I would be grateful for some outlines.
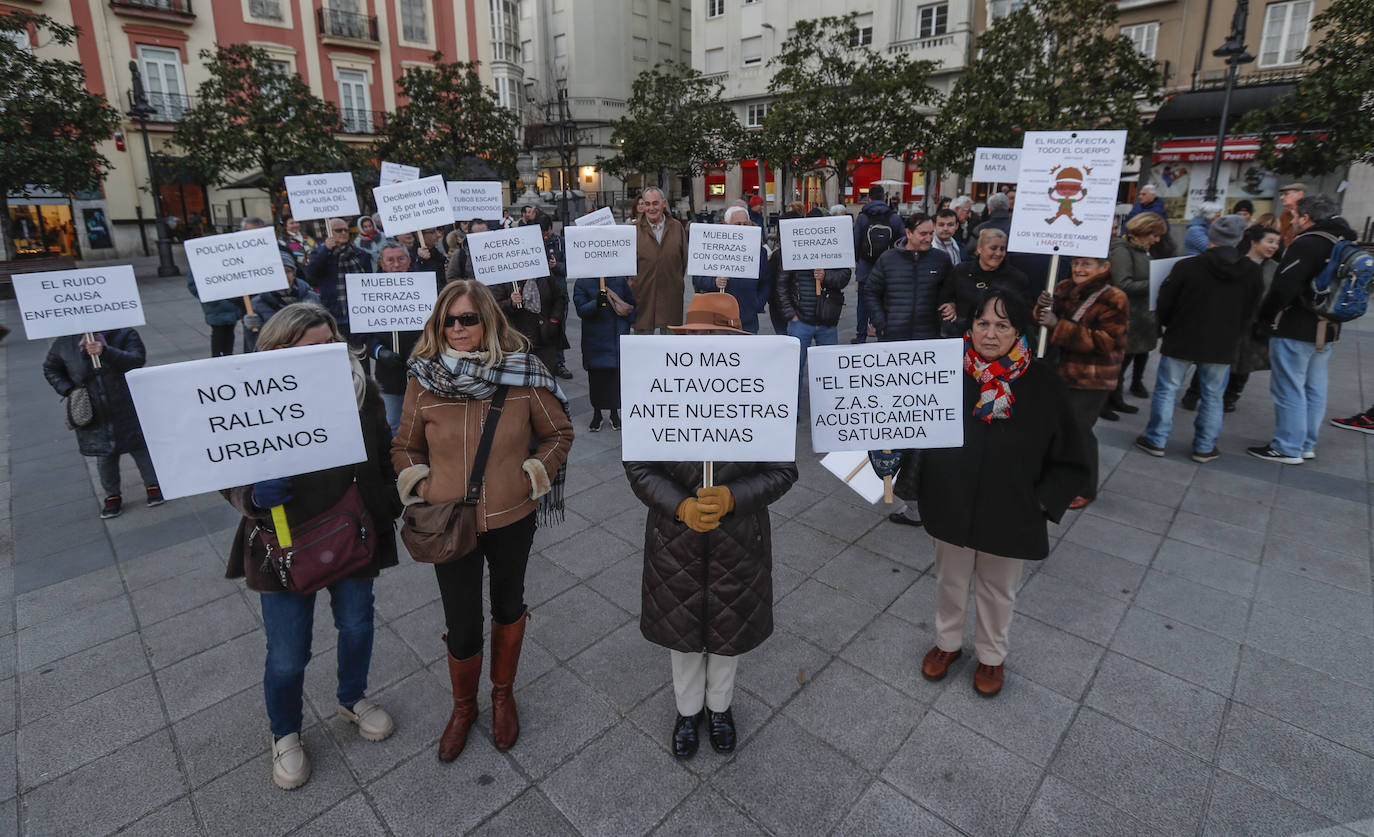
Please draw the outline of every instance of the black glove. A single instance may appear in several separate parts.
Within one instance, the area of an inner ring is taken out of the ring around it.
[[[899,471],[903,452],[899,450],[890,452],[880,451],[868,451],[868,456],[874,470],[879,477],[886,477],[895,476]]]
[[[259,509],[269,509],[276,506],[283,505],[293,499],[293,487],[291,478],[287,477],[256,482],[252,488],[252,501]]]
[[[377,346],[374,352],[374,356],[380,366],[384,365],[389,366],[404,366],[404,360],[401,355],[381,346]]]

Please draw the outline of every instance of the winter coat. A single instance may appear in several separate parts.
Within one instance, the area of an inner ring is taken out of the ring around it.
[[[279,249],[289,254],[296,263],[296,271],[298,276],[303,274],[312,253],[317,246],[317,242],[311,237],[303,234],[294,237],[284,232],[278,240]]]
[[[1129,304],[1123,291],[1111,286],[1109,272],[1104,269],[1100,275],[1079,286],[1071,280],[1058,283],[1054,291],[1052,310],[1060,319],[1048,338],[1050,345],[1059,347],[1059,375],[1070,389],[1115,391],[1119,383],[1129,320]],[[1100,293],[1076,323],[1073,318],[1085,301],[1101,289]]]
[[[226,299],[200,302],[206,324],[212,326],[231,326],[237,323],[246,313],[241,297],[234,297]],[[188,291],[199,300],[198,292],[192,272],[188,268],[186,280]]]
[[[1059,522],[1068,505],[1090,477],[1082,436],[1069,405],[1064,384],[1049,365],[1037,360],[1010,386],[1015,400],[1009,418],[986,422],[971,415],[979,395],[979,384],[968,373],[962,374],[964,442],[961,447],[923,450],[916,459],[919,468],[917,498],[919,512],[928,533],[939,540],[999,556],[1032,560],[1045,559],[1049,550],[1045,520]]]
[[[536,313],[523,306],[518,308],[512,303],[512,294],[518,284],[523,292],[527,279],[517,283],[505,282],[488,287],[510,324],[530,341],[532,350],[567,348],[562,325],[566,317],[569,303],[564,283],[551,275],[534,279],[540,295],[540,311]]]
[[[759,330],[758,314],[764,310],[772,294],[774,283],[773,263],[770,259],[767,248],[761,245],[759,249],[758,275],[756,279],[737,277],[728,277],[725,291],[736,299],[739,308],[742,329],[756,335]],[[715,277],[693,275],[692,280],[695,293],[712,293],[718,291]]]
[[[1272,284],[1262,303],[1259,316],[1261,322],[1272,325],[1277,320],[1276,336],[1315,343],[1318,325],[1317,315],[1312,311],[1313,297],[1311,282],[1325,266],[1334,245],[1328,238],[1311,233],[1324,232],[1339,239],[1355,240],[1356,235],[1344,219],[1337,217],[1316,224],[1308,230],[1297,235],[1280,260],[1278,269]],[[1339,324],[1327,323],[1327,343],[1338,339],[1340,332]]]
[[[407,249],[411,262],[408,272],[426,272],[431,273],[435,276],[436,286],[441,289],[447,280],[446,273],[447,257],[439,248],[429,248],[430,258],[421,260],[418,255],[419,245]],[[375,257],[372,263],[376,264]]]
[[[1255,316],[1238,346],[1236,358],[1232,365],[1232,374],[1248,374],[1259,371],[1265,371],[1271,368],[1269,357],[1269,345],[1268,335],[1261,333],[1258,309]],[[1271,258],[1260,263],[1263,291],[1261,299],[1266,295],[1277,272],[1278,262]]]
[[[319,244],[309,257],[305,273],[309,282],[318,292],[321,304],[332,314],[340,327],[346,334],[349,330],[349,319],[345,275],[349,273],[364,273],[372,271],[372,259],[364,252],[349,244],[330,249],[326,244]]]
[[[760,645],[772,632],[771,529],[767,507],[786,493],[799,477],[795,463],[714,463],[715,484],[730,488],[736,507],[722,519],[718,529],[701,534],[676,519],[677,507],[702,484],[703,464],[695,462],[626,462],[625,469],[631,488],[648,509],[645,531],[641,631],[647,640],[673,650],[730,656],[742,654]]]
[[[294,289],[292,293],[288,293],[284,290],[280,291],[271,291],[252,296],[252,301],[254,313],[263,319],[264,323],[280,310],[288,305],[296,303],[319,303],[320,298],[303,279],[296,278],[294,282]]]
[[[984,229],[996,229],[1009,236],[1011,221],[1011,212],[1007,210],[998,210],[991,213],[986,220],[974,227],[967,240],[966,249],[970,259],[976,259],[977,242],[980,234]]]
[[[637,302],[636,330],[650,331],[672,325],[681,325],[683,321],[683,299],[686,270],[688,236],[682,224],[670,216],[665,216],[662,244],[657,240],[647,219],[642,217],[637,223],[637,272],[629,283]]]
[[[939,307],[942,287],[950,267],[949,256],[932,248],[920,253],[895,246],[879,258],[862,289],[864,306],[869,318],[881,340],[888,341],[937,338],[941,336]]]
[[[398,564],[395,521],[402,509],[388,452],[391,441],[383,404],[374,382],[369,381],[358,413],[367,457],[364,461],[292,477],[293,499],[284,505],[288,521],[303,523],[323,514],[337,504],[356,479],[363,503],[372,518],[371,536],[377,538],[372,563],[352,576],[357,578],[376,577],[380,570]],[[258,508],[252,501],[252,485],[226,489],[221,492],[243,517],[237,527],[225,574],[226,578],[245,578],[248,589],[260,592],[281,592],[283,588],[274,572],[263,570],[265,551],[261,538],[249,539],[257,525],[271,526],[271,510]],[[245,544],[250,546],[249,560],[245,560]]]
[[[1185,234],[1185,256],[1199,255],[1208,249],[1209,243],[1209,238],[1208,234],[1211,222],[1201,217],[1195,217],[1187,226]]]
[[[353,246],[362,251],[368,254],[374,264],[378,262],[382,246],[385,242],[385,237],[380,234],[370,237],[360,234],[353,239]]]
[[[450,282],[459,279],[471,279],[475,276],[471,258],[471,253],[469,244],[464,239],[450,255],[445,270],[445,279]]]
[[[1164,220],[1166,236],[1170,228],[1167,218],[1167,213],[1163,198],[1156,196],[1156,198],[1148,204],[1143,205],[1137,202],[1128,213],[1121,226],[1121,234],[1124,235],[1126,231],[1126,223],[1139,214],[1150,212],[1157,214]]]
[[[146,349],[135,329],[127,328],[104,332],[105,347],[101,354],[101,368],[96,370],[88,355],[80,347],[85,335],[63,336],[53,341],[43,363],[44,377],[57,394],[64,397],[77,387],[86,386],[92,403],[93,421],[85,427],[76,429],[78,448],[83,455],[94,456],[129,453],[147,449],[125,376],[126,372],[146,364]],[[98,340],[102,333],[95,333]]]
[[[635,311],[624,317],[617,315],[609,302],[600,298],[600,280],[593,278],[579,278],[574,285],[573,303],[582,322],[581,333],[581,348],[583,369],[618,369],[620,365],[620,336],[629,334],[636,315]],[[605,277],[606,287],[631,306],[636,305],[627,277]]]
[[[892,230],[892,240],[889,250],[901,248],[905,239],[905,225],[899,213],[885,201],[868,201],[856,216],[854,223],[854,232],[855,254],[857,258],[863,259],[864,248],[863,243],[867,235],[867,230],[872,224],[885,222]]]
[[[1160,288],[1157,301],[1157,316],[1164,331],[1160,353],[1173,358],[1201,363],[1230,364],[1235,357],[1240,339],[1248,335],[1262,292],[1262,279],[1259,265],[1238,253],[1234,247],[1212,247],[1202,255],[1177,262]]]
[[[850,282],[852,271],[847,268],[824,269],[824,276],[821,282],[821,295],[817,295],[813,270],[783,271],[778,278],[773,295],[773,305],[782,318],[789,323],[794,317],[807,324],[817,326],[834,326],[838,324],[844,304],[844,289]]]
[[[1158,327],[1154,313],[1149,307],[1150,267],[1151,257],[1147,251],[1123,237],[1113,237],[1110,244],[1109,253],[1112,284],[1126,293],[1129,304],[1130,321],[1125,354],[1139,354],[1151,352],[1158,343]]]
[[[995,270],[984,270],[975,256],[961,262],[950,270],[941,287],[940,304],[954,302],[958,318],[954,324],[944,323],[941,328],[946,336],[962,336],[970,327],[978,299],[989,289],[1003,289],[1016,294],[1029,306],[1033,304],[1037,295],[1027,276],[1004,260]]]

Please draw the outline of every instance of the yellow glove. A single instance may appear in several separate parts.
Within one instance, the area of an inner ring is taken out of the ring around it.
[[[709,516],[704,512],[701,502],[695,497],[688,497],[681,502],[677,509],[677,518],[694,531],[705,533],[719,527],[719,515],[713,512]]]
[[[714,511],[717,519],[733,511],[735,504],[731,491],[725,486],[700,487],[697,492],[697,498],[707,513]]]

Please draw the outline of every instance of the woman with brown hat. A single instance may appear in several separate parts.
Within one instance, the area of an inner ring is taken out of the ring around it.
[[[644,560],[641,630],[645,638],[670,650],[677,713],[672,732],[672,751],[678,759],[692,758],[699,746],[698,728],[705,715],[712,747],[723,754],[734,750],[736,736],[731,704],[739,656],[758,646],[772,633],[771,530],[767,507],[782,496],[799,478],[795,463],[713,463],[713,478],[707,486],[702,461],[686,462],[627,462],[624,467],[635,495],[648,507]],[[748,335],[741,327],[737,302],[728,294],[699,294],[692,298],[682,326],[671,327],[675,333],[706,335]]]

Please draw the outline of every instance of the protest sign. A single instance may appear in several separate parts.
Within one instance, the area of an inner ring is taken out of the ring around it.
[[[626,225],[609,226],[569,227],[563,230],[566,275],[570,279],[589,277],[634,276],[637,271],[637,228]]]
[[[754,226],[694,223],[689,227],[689,239],[687,273],[692,276],[758,278],[760,271],[761,229]]]
[[[417,331],[422,329],[436,302],[437,290],[434,272],[414,272],[410,273],[351,273],[345,275],[350,327],[353,333],[367,333]]]
[[[420,171],[418,167],[384,161],[380,165],[379,184],[384,185],[419,180]]]
[[[1021,157],[1015,212],[1012,217],[1008,250],[1013,252],[1106,258],[1115,225],[1118,188],[1126,140],[1126,131],[1026,132]]]
[[[621,336],[622,457],[626,461],[678,461],[725,460],[739,462],[789,462],[795,459],[797,384],[800,343],[792,337],[711,335],[657,336]]]
[[[125,374],[163,493],[169,499],[359,462],[366,458],[346,344],[333,343],[213,358],[137,369]]]
[[[808,348],[807,373],[811,397],[811,435],[814,452],[954,447],[963,445],[962,400],[963,339],[953,338],[856,345],[815,346]]]
[[[145,319],[137,283],[131,265],[114,266],[21,274],[13,274],[12,281],[27,339],[34,340],[144,325]]]
[[[1014,183],[1018,181],[1020,166],[1021,148],[1001,148],[977,147],[970,181],[985,183]]]
[[[1174,257],[1176,258],[1150,260],[1149,310],[1156,311],[1159,290],[1163,283],[1177,263],[1188,257]]]
[[[475,278],[483,284],[490,285],[518,281],[551,275],[539,225],[532,225],[470,234],[467,238],[470,250]]]
[[[616,223],[612,210],[608,207],[602,207],[592,212],[574,220],[574,224],[578,226],[604,226],[615,225]]]
[[[352,175],[347,172],[302,175],[289,175],[284,178],[292,215],[297,220],[306,220],[354,216],[360,213]]]
[[[479,218],[484,220],[493,221],[502,218],[504,207],[502,185],[499,181],[460,181],[447,183],[447,188],[455,219],[463,221]]]
[[[823,467],[842,480],[849,487],[871,504],[875,504],[884,497],[885,489],[884,480],[877,476],[869,460],[867,452],[831,452],[822,457],[820,461]]]
[[[185,242],[185,250],[190,272],[194,279],[200,301],[205,302],[251,295],[268,291],[286,289],[287,281],[281,256],[272,227],[254,229],[192,239]]]
[[[383,229],[389,236],[452,223],[454,218],[442,175],[434,175],[423,179],[374,187],[373,193]]]
[[[801,270],[819,268],[855,268],[852,216],[846,215],[817,218],[784,219],[779,221],[779,242],[781,249],[781,269],[786,270]]]

